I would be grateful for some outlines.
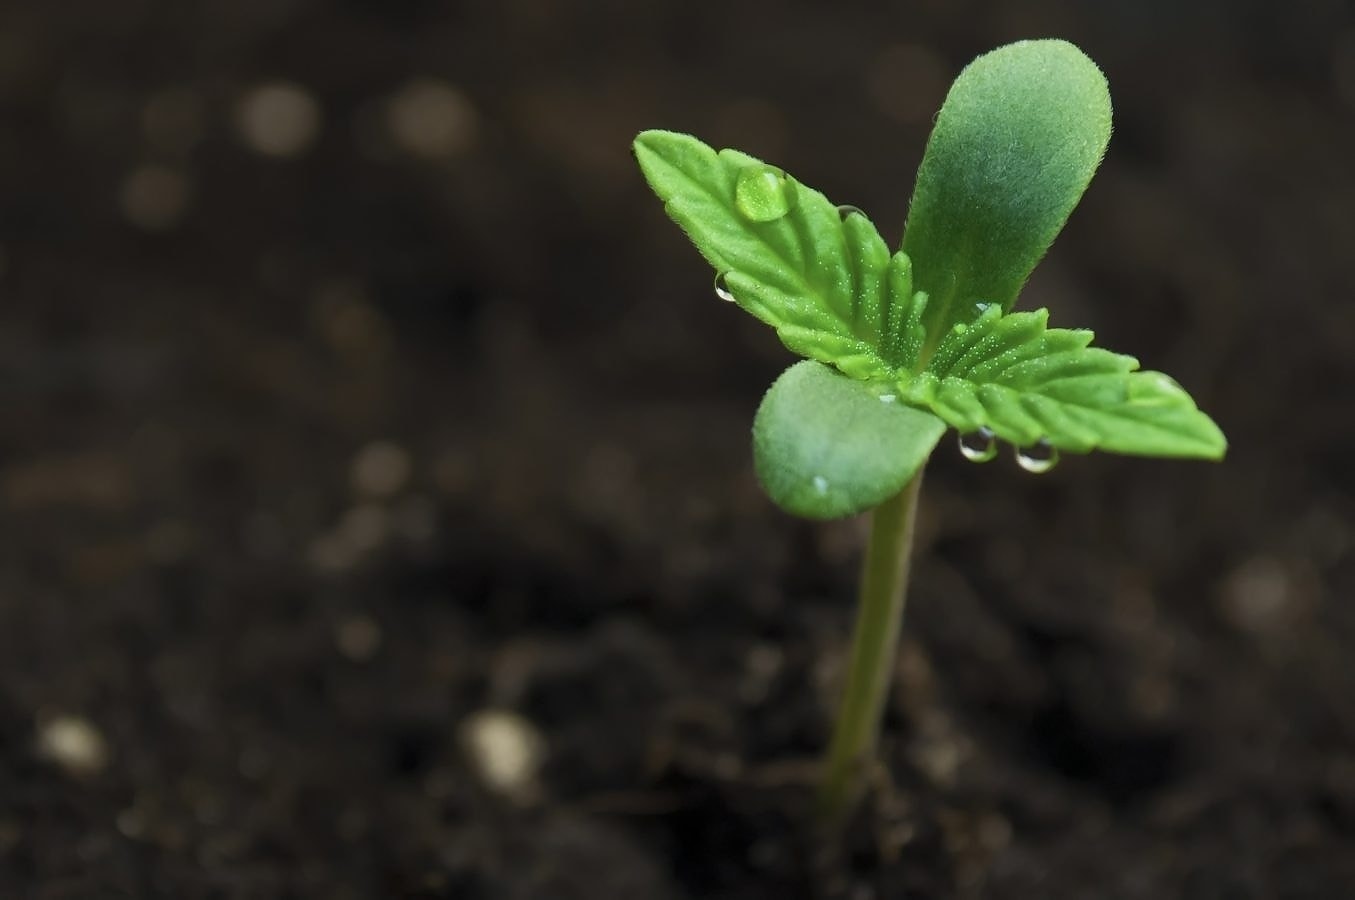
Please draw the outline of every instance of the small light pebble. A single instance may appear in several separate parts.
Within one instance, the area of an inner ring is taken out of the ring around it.
[[[187,210],[191,197],[191,185],[182,173],[168,167],[157,165],[146,165],[135,170],[124,180],[121,190],[121,204],[124,215],[131,224],[146,231],[167,231],[178,225]]]
[[[102,733],[95,725],[85,718],[65,714],[46,717],[39,722],[37,737],[37,749],[40,756],[55,763],[72,775],[85,776],[97,774],[107,766],[109,754],[107,743]]]
[[[355,662],[365,662],[371,660],[379,650],[383,639],[382,629],[376,621],[365,615],[349,615],[335,625],[334,634],[335,644],[342,655]]]
[[[535,788],[535,780],[546,755],[544,739],[532,723],[517,713],[488,709],[475,713],[463,720],[460,729],[461,742],[473,767],[488,788],[516,800],[529,800]]]
[[[393,496],[405,486],[411,474],[412,464],[408,453],[401,446],[389,441],[376,441],[363,447],[354,458],[351,465],[350,478],[352,486],[356,492],[370,497],[381,498]]]
[[[147,830],[145,816],[141,809],[135,805],[124,809],[118,813],[115,819],[115,825],[117,829],[123,836],[133,840],[139,839],[145,835]]]
[[[362,365],[377,363],[384,359],[391,351],[392,337],[389,325],[378,309],[373,306],[362,284],[353,279],[333,278],[316,289],[312,305],[312,315],[315,326],[333,350],[351,364]]]
[[[1235,625],[1253,632],[1264,632],[1284,622],[1291,610],[1293,595],[1291,578],[1285,566],[1275,558],[1257,557],[1245,562],[1231,573],[1224,583],[1222,599],[1225,613]]]
[[[783,653],[779,647],[771,644],[757,644],[750,649],[745,658],[745,670],[739,684],[738,694],[741,700],[746,703],[758,703],[766,699],[769,689],[782,670],[784,663]]]
[[[387,107],[387,124],[397,145],[412,155],[428,159],[445,158],[468,150],[476,139],[478,117],[475,109],[464,93],[449,83],[430,79],[418,79],[402,87],[390,100]]]
[[[322,112],[319,104],[307,90],[299,85],[283,82],[275,82],[254,88],[238,101],[235,111],[236,127],[247,146],[261,155],[283,158],[300,156],[310,149],[318,136],[322,121]]]

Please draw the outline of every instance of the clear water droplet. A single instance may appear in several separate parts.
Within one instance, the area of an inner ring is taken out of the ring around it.
[[[769,166],[752,166],[739,173],[735,186],[735,204],[742,215],[751,221],[760,223],[773,221],[786,215],[794,204],[794,187],[783,171]]]
[[[1016,447],[1016,458],[1019,466],[1026,471],[1035,474],[1043,474],[1053,469],[1059,460],[1059,451],[1051,445],[1047,439],[1042,438],[1035,444],[1029,447]]]
[[[823,475],[817,475],[813,477],[812,483],[815,490],[821,496],[827,493],[829,486],[828,480]]]
[[[960,452],[964,458],[971,462],[980,463],[990,461],[997,455],[998,449],[994,433],[990,428],[982,427],[975,431],[959,434],[958,445]]]
[[[735,302],[735,297],[729,289],[727,283],[727,273],[721,272],[716,275],[714,283],[714,291],[717,297],[727,302]]]
[[[865,213],[859,208],[852,205],[838,205],[837,210],[841,219],[845,220],[852,215],[859,215],[864,217]]]
[[[967,325],[963,323],[958,323],[953,326],[953,332],[957,335],[962,335],[966,333],[968,329]]]
[[[893,394],[881,394],[879,397],[880,402],[888,404],[896,403],[897,399],[897,395]]]

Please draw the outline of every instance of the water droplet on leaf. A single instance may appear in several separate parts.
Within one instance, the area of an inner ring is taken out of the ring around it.
[[[783,172],[770,166],[754,166],[746,169],[739,174],[735,186],[735,204],[742,215],[754,222],[769,222],[785,216],[794,204],[794,187]]]
[[[954,335],[963,335],[968,330],[968,326],[963,323],[958,323],[953,326]]]
[[[1021,468],[1028,472],[1035,474],[1043,474],[1053,469],[1059,460],[1059,451],[1051,445],[1047,439],[1042,438],[1035,444],[1028,447],[1016,447],[1016,459]]]
[[[858,207],[851,205],[838,205],[837,210],[841,219],[845,220],[852,215],[859,215],[864,217],[865,213]]]
[[[815,491],[820,495],[824,495],[828,492],[829,484],[828,480],[821,475],[814,476],[812,481]]]
[[[735,302],[735,297],[729,289],[727,283],[727,273],[721,272],[716,274],[714,285],[714,291],[717,297],[727,302]]]
[[[963,457],[971,462],[980,463],[992,460],[998,452],[994,432],[986,427],[981,427],[977,431],[959,434],[958,447]]]
[[[898,397],[894,394],[882,394],[878,396],[881,403],[895,403]]]

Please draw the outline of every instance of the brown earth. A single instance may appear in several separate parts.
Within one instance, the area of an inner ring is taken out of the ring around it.
[[[51,898],[1338,898],[1355,896],[1354,468],[1355,16],[1350,3],[1033,3],[930,2],[882,13],[875,5],[489,2],[13,0],[0,5],[0,736],[0,897]],[[1107,70],[1118,111],[1108,163],[1022,301],[1178,377],[1232,438],[1225,465],[1075,457],[1037,479],[1004,462],[975,468],[944,447],[929,471],[916,576],[875,796],[841,847],[824,849],[804,822],[808,786],[832,711],[863,524],[790,521],[761,497],[751,472],[747,428],[761,392],[791,358],[763,328],[711,296],[709,275],[634,173],[628,139],[643,127],[681,128],[776,161],[839,201],[864,207],[896,241],[917,161],[946,83],[968,58],[1002,41],[1045,34],[1072,38]],[[496,783],[473,749],[494,736],[540,759]]]

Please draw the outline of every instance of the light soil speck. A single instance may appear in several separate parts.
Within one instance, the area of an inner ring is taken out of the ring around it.
[[[69,773],[78,776],[89,776],[97,774],[105,769],[109,760],[109,750],[106,739],[97,726],[87,719],[76,715],[58,714],[42,718],[39,722],[36,739],[37,752],[42,757],[56,764]]]
[[[371,660],[379,650],[383,639],[383,633],[379,623],[367,616],[358,614],[347,616],[335,625],[334,632],[335,645],[342,655],[354,662],[365,662]]]
[[[124,216],[131,224],[145,231],[167,231],[178,225],[189,207],[192,195],[192,187],[187,177],[182,173],[166,166],[146,165],[131,172],[123,181],[120,193],[120,202]]]
[[[463,747],[471,763],[485,785],[492,790],[519,801],[529,800],[535,791],[535,781],[545,756],[545,741],[534,725],[519,714],[503,710],[486,709],[472,714],[461,723],[460,736]]]
[[[255,87],[238,101],[235,111],[235,124],[241,138],[248,147],[260,155],[281,158],[301,156],[312,147],[319,135],[323,116],[319,102],[303,86],[285,82],[275,82]]]
[[[412,465],[408,452],[399,445],[389,441],[376,441],[364,446],[353,459],[350,470],[350,482],[355,492],[369,497],[380,498],[389,497],[399,492],[407,483],[411,473]]]
[[[463,92],[449,83],[431,79],[419,79],[406,84],[389,100],[386,112],[387,124],[396,145],[413,156],[433,160],[454,156],[472,148],[478,135],[478,115],[473,105]]]

